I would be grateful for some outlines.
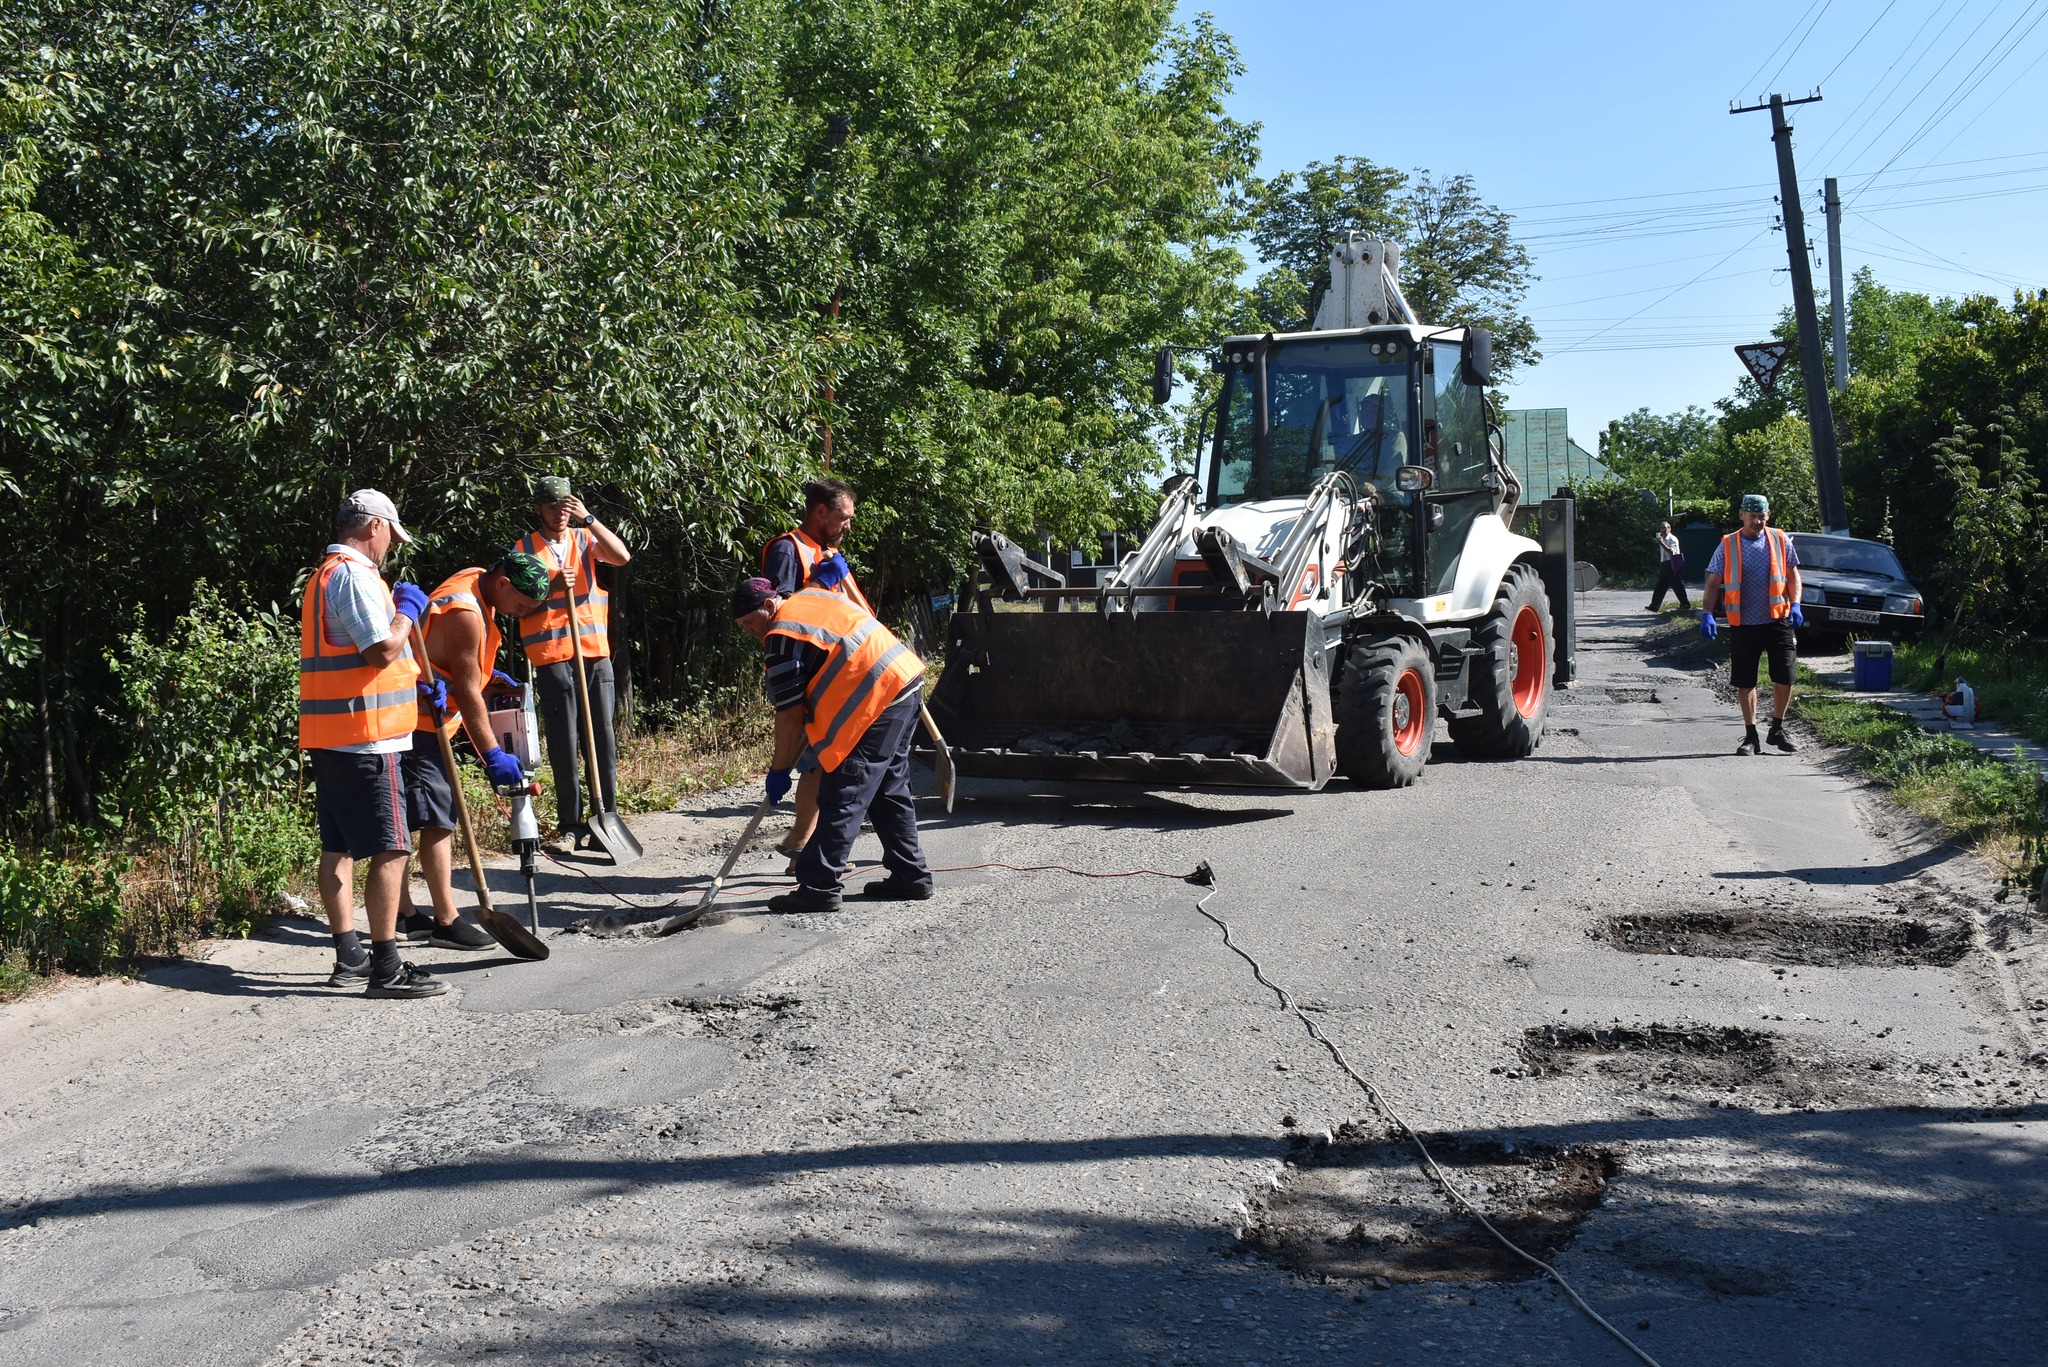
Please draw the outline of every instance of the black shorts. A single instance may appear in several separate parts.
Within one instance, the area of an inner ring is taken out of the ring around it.
[[[405,823],[409,832],[423,829],[456,830],[459,826],[453,790],[454,779],[444,764],[439,743],[432,732],[415,731],[413,749],[402,757]]]
[[[1789,619],[1779,619],[1763,624],[1730,626],[1731,684],[1740,690],[1757,687],[1759,659],[1768,655],[1770,680],[1775,684],[1791,686],[1795,679],[1796,646],[1794,629]]]
[[[325,749],[311,750],[311,766],[315,789],[317,822],[323,851],[361,859],[388,852],[409,853],[411,846],[404,818],[404,785],[401,770],[404,753],[356,753]]]

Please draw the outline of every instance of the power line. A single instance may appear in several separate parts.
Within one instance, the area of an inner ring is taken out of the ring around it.
[[[1621,321],[1627,322],[1649,311],[1685,289],[1697,283],[1771,231],[1769,228],[1760,230],[1728,253],[1713,265],[1703,270],[1692,278]],[[1587,343],[1612,330],[1619,322],[1606,328],[1586,339]],[[1569,346],[1554,354],[1561,354],[1584,348],[1585,342],[1575,346]]]
[[[1992,7],[1970,32],[1965,36],[1906,102],[1897,109],[1892,118],[1863,146],[1858,155],[1868,152],[1895,126],[1910,113],[1923,96],[1960,56],[1996,13],[1996,3]]]
[[[1815,8],[1821,4],[1823,0],[1813,0],[1806,11],[1794,21],[1790,29],[1758,66],[1738,87],[1738,94],[1751,88],[1752,83],[1798,30]]]
[[[1775,87],[1779,78],[1797,55],[1818,24],[1831,6],[1833,0],[1827,0],[1811,23],[1777,69],[1765,84],[1765,88]]]
[[[1884,107],[1884,97],[1910,77],[1911,69],[1900,74],[1896,83],[1887,84],[1900,63],[1919,49],[1919,37],[1947,8],[1948,0],[1943,0],[1942,4],[1926,16],[1876,82],[1848,112],[1834,134],[1825,139],[1815,153],[1815,160],[1825,159],[1837,145],[1848,146]],[[1961,13],[1960,8],[1936,36],[1936,43]],[[1870,112],[1857,122],[1857,116],[1870,106]],[[1960,7],[1966,7],[1969,0],[1957,0]]]
[[[1897,0],[1889,0],[1884,8],[1843,56],[1821,79],[1820,84],[1823,88],[1858,49],[1896,5]]]

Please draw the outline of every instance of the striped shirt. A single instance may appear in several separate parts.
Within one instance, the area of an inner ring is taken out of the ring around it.
[[[1740,583],[1740,614],[1745,623],[1770,623],[1769,598],[1770,557],[1767,537],[1762,534],[1752,538],[1745,533],[1739,533],[1742,556]],[[1724,542],[1717,544],[1707,567],[1707,574],[1724,574]],[[1787,572],[1799,565],[1796,546],[1788,535],[1784,541]]]

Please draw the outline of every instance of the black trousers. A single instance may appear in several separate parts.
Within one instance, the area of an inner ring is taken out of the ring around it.
[[[581,706],[576,685],[576,663],[574,659],[535,667],[538,700],[556,796],[558,830],[580,826],[585,818],[579,773],[584,755]],[[615,690],[611,658],[588,658],[584,661],[590,688],[590,707],[599,768],[595,786],[601,794],[600,806],[608,810],[616,808],[616,744],[614,732]]]
[[[1660,560],[1659,575],[1650,605],[1652,610],[1660,609],[1667,590],[1674,592],[1678,604],[1682,610],[1690,611],[1690,602],[1686,586],[1668,559]]]
[[[915,684],[879,715],[838,767],[824,773],[819,794],[819,826],[797,860],[796,875],[803,888],[837,895],[863,820],[871,820],[882,843],[884,864],[890,875],[903,883],[928,886],[933,882],[918,839],[916,815],[908,780],[911,744],[920,719],[921,688]]]

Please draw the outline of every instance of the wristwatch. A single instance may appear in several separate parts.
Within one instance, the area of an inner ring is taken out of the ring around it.
[[[586,529],[592,526],[596,521],[594,515],[586,515],[574,523],[577,527]]]

